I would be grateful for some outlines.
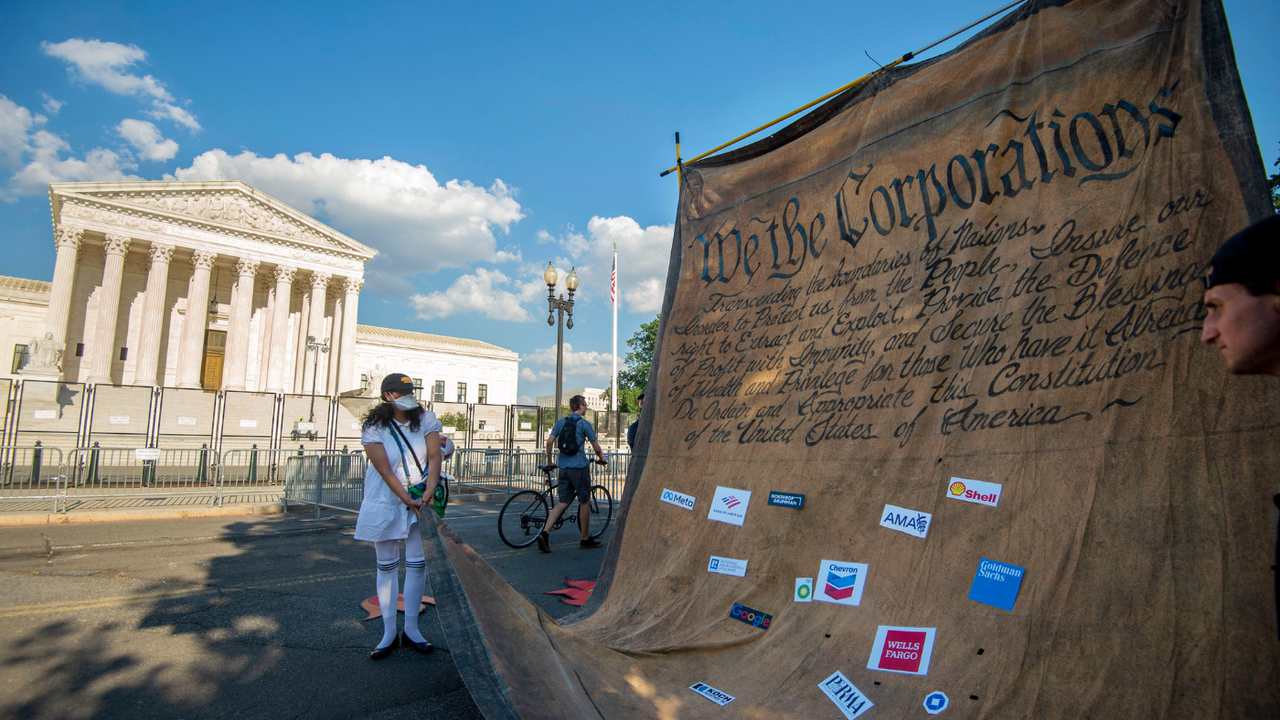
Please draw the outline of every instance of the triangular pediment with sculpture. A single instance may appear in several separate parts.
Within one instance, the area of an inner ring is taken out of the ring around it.
[[[50,185],[56,216],[63,202],[81,200],[107,205],[126,212],[142,212],[185,222],[278,238],[369,258],[377,254],[374,250],[321,223],[291,207],[239,181],[197,182],[160,182],[123,183],[64,183]]]

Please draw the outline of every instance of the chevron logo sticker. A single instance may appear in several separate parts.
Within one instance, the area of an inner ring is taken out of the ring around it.
[[[818,575],[822,583],[821,590],[814,593],[814,599],[825,602],[856,606],[860,604],[867,572],[868,564],[823,560]]]

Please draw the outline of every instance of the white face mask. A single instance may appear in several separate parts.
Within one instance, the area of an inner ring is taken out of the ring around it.
[[[413,394],[405,394],[395,399],[394,404],[399,408],[405,411],[410,411],[420,406]]]

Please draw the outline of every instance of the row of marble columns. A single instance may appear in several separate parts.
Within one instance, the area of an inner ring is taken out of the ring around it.
[[[124,264],[132,239],[126,235],[107,234],[103,244],[106,258],[90,355],[89,383],[111,383],[111,369]],[[200,388],[207,324],[205,310],[209,303],[210,275],[218,254],[196,249],[191,258],[192,271],[187,287],[187,314],[178,343],[176,385],[181,388]],[[168,276],[175,246],[151,241],[148,248],[150,262],[135,365],[134,384],[158,386],[159,353],[164,321]],[[223,390],[246,390],[254,287],[261,262],[241,257],[236,262],[236,279],[232,290],[223,373]],[[288,325],[292,287],[297,268],[278,264],[273,268],[274,298],[263,334],[265,387],[260,379],[258,389],[270,392],[285,392],[285,363],[289,342]],[[332,325],[339,337],[330,339],[331,352],[336,353],[336,380],[319,389],[322,394],[352,389],[359,293],[364,281],[343,277]],[[83,230],[59,226],[55,232],[57,253],[46,327],[65,346],[78,251],[83,239]],[[308,335],[323,340],[327,292],[332,276],[321,272],[310,273],[310,302],[304,305],[303,323]],[[317,364],[307,357],[300,391],[310,391]],[[300,345],[295,350],[300,357],[305,351]]]

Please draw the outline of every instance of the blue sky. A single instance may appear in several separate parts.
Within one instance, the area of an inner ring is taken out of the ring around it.
[[[547,327],[541,270],[550,259],[563,269],[576,264],[583,281],[566,366],[566,386],[608,386],[611,321],[607,285],[612,242],[621,248],[619,345],[658,310],[678,190],[673,177],[657,177],[673,160],[673,132],[680,130],[687,158],[844,84],[882,64],[993,11],[1001,2],[921,0],[907,7],[896,3],[402,3],[11,2],[0,5],[0,266],[0,274],[49,280],[54,258],[46,184],[54,180],[238,178],[382,251],[370,266],[360,310],[363,323],[482,339],[522,355],[521,396],[548,394],[553,385],[555,331]],[[1280,11],[1277,0],[1225,0],[1238,62],[1268,172],[1280,152],[1280,81],[1274,46]]]

